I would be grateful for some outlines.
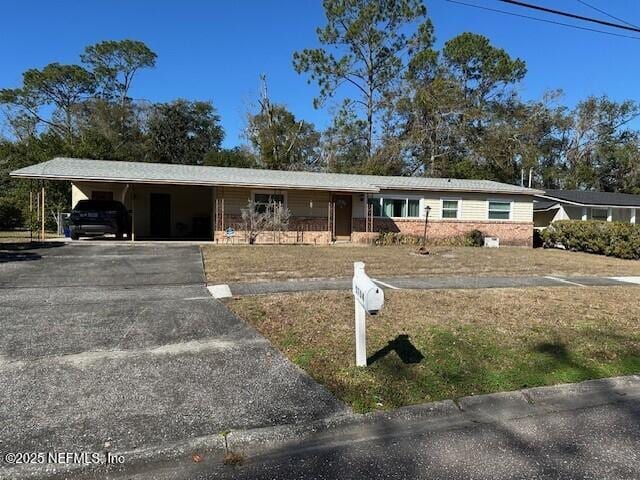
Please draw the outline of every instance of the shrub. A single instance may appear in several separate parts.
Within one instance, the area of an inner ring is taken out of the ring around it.
[[[464,235],[466,246],[478,247],[482,247],[484,244],[484,234],[480,230],[474,229]]]
[[[473,230],[462,235],[435,240],[427,238],[427,244],[434,246],[457,246],[462,247],[467,246],[476,247],[480,247],[484,245],[484,234],[478,230]],[[418,245],[423,241],[421,236],[412,235],[388,231],[382,231],[374,243],[379,246],[402,245]]]
[[[7,230],[16,228],[22,225],[23,220],[22,211],[16,206],[11,202],[7,200],[0,200],[0,229]]]
[[[542,231],[538,229],[534,229],[533,234],[533,247],[536,248],[540,248],[544,246],[544,242],[543,233]]]
[[[552,223],[543,233],[544,244],[548,247],[562,246],[566,249],[610,256],[627,259],[640,259],[640,225],[616,222],[564,220]]]
[[[421,237],[401,233],[397,232],[385,231],[381,231],[378,237],[375,241],[375,245],[383,246],[396,245],[418,245],[421,241]]]

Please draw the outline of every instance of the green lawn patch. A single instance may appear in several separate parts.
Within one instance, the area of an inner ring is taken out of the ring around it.
[[[472,395],[621,375],[640,373],[640,313],[637,308],[640,291],[638,287],[588,288],[552,288],[431,291],[388,291],[385,309],[376,317],[368,317],[368,355],[371,363],[365,370],[354,366],[353,300],[350,293],[338,292],[246,297],[229,301],[230,307],[272,341],[293,361],[340,398],[360,412]]]

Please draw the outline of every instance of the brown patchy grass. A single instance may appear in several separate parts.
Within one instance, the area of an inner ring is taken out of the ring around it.
[[[551,288],[464,290],[387,291],[386,305],[379,316],[367,318],[368,354],[370,358],[379,351],[379,358],[365,369],[355,367],[353,297],[348,292],[332,292],[246,297],[228,301],[230,308],[253,325],[283,351],[285,355],[359,412],[471,395],[620,375],[640,373],[640,287],[603,287],[591,288],[555,287]],[[418,363],[404,363],[400,357],[412,355],[411,345],[425,357]],[[408,342],[402,341],[401,335],[407,335]],[[397,349],[384,352],[389,345]]]
[[[30,231],[15,231],[0,231],[0,243],[21,243],[30,241]]]
[[[626,260],[583,253],[547,249],[509,248],[490,249],[467,247],[432,247],[428,256],[415,255],[415,248],[405,247],[335,246],[226,246],[206,245],[202,247],[208,281],[213,283],[246,282],[290,279],[347,277],[352,275],[354,261],[365,261],[368,274],[375,276],[435,276],[458,275],[476,276],[565,275],[640,275],[640,260]]]

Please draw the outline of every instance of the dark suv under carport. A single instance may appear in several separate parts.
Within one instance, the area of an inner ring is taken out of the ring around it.
[[[115,234],[116,238],[122,238],[125,233],[129,239],[131,236],[131,222],[128,210],[121,202],[110,200],[80,200],[70,214],[69,221],[70,237],[76,241],[80,236],[95,236],[107,234]]]

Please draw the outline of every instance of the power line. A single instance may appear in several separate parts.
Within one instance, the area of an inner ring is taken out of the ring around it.
[[[516,0],[499,0],[500,2],[510,4],[557,15],[603,25],[614,28],[633,31],[639,33],[640,33],[640,28],[620,24],[585,16],[575,14],[545,7],[527,3]]]
[[[582,0],[575,0],[578,2],[592,9],[609,17],[619,21],[625,24],[633,27],[640,28],[640,27],[621,18],[607,12],[586,2]]]
[[[640,40],[640,37],[629,35],[620,34],[603,30],[586,27],[582,27],[577,25],[545,19],[522,14],[519,14],[503,10],[467,3],[457,0],[446,0],[447,2],[474,8],[512,16],[560,26],[586,31],[609,35],[629,39]]]

